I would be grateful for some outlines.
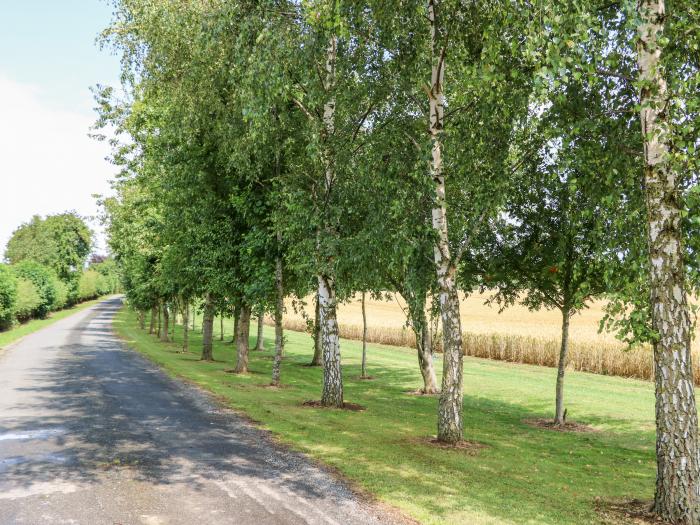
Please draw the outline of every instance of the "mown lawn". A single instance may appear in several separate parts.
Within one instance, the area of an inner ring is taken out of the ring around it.
[[[437,399],[406,394],[422,385],[413,350],[373,345],[369,347],[369,372],[374,380],[358,380],[361,343],[342,340],[346,400],[367,407],[363,412],[303,408],[303,401],[320,398],[323,370],[303,366],[311,359],[311,338],[306,334],[288,331],[282,377],[285,388],[277,390],[262,387],[269,383],[274,330],[265,327],[265,352],[251,352],[250,374],[240,377],[223,371],[234,364],[233,345],[215,341],[215,363],[199,362],[201,334],[191,333],[191,354],[178,353],[180,344],[162,344],[138,328],[135,314],[124,307],[115,320],[115,330],[135,348],[173,374],[196,382],[252,417],[286,443],[334,467],[367,491],[425,524],[599,523],[602,519],[596,510],[597,502],[652,498],[655,472],[654,455],[653,398],[652,385],[641,381],[570,372],[567,382],[569,419],[595,427],[594,433],[564,433],[528,426],[523,420],[551,415],[556,370],[470,358],[465,360],[465,390],[464,409],[467,439],[486,445],[477,451],[444,450],[426,442],[435,431]],[[177,326],[176,341],[181,342],[181,327]]]
[[[47,326],[98,303],[104,299],[95,299],[97,300],[87,301],[66,309],[51,313],[46,319],[34,319],[22,324],[16,326],[6,331],[0,331],[0,350],[6,346],[29,334],[37,331]]]

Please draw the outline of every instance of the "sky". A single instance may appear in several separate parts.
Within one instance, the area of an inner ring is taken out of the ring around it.
[[[0,255],[13,231],[36,214],[43,215],[74,211],[85,217],[95,217],[98,211],[93,194],[109,195],[110,181],[117,169],[104,158],[110,153],[108,144],[89,138],[90,126],[95,122],[94,103],[90,87],[99,84],[118,86],[119,59],[108,50],[101,51],[95,39],[111,20],[111,7],[105,0],[0,0]],[[96,251],[103,254],[106,249],[103,235],[96,219],[88,222],[96,234]]]

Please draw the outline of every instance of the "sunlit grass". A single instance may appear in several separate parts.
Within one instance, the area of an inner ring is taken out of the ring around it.
[[[359,381],[360,343],[342,340],[346,400],[366,406],[366,412],[310,409],[302,406],[302,401],[320,398],[323,370],[303,366],[311,359],[311,338],[306,334],[288,331],[282,375],[285,388],[278,390],[263,388],[270,380],[273,331],[266,326],[266,352],[251,352],[250,375],[238,376],[223,372],[234,364],[234,346],[215,340],[215,363],[199,362],[200,331],[191,334],[192,353],[180,354],[181,326],[177,326],[176,344],[162,344],[138,328],[135,316],[125,308],[118,316],[116,330],[137,349],[175,375],[195,381],[233,407],[244,412],[288,444],[332,466],[379,499],[428,524],[598,523],[595,499],[651,499],[654,482],[653,394],[651,385],[642,381],[570,372],[567,381],[567,405],[571,419],[594,426],[596,433],[563,433],[529,427],[522,420],[552,415],[555,369],[470,358],[465,361],[465,417],[466,437],[487,446],[474,454],[463,451],[438,449],[424,441],[435,432],[436,399],[406,395],[421,384],[414,350],[375,345],[369,346],[369,371],[374,381]]]

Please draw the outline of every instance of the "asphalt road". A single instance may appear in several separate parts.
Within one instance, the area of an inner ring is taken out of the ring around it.
[[[58,322],[0,352],[0,524],[164,525],[169,524],[365,524],[394,523],[399,519],[358,498],[345,485],[301,456],[273,444],[266,435],[229,411],[224,410],[199,391],[171,379],[133,351],[126,348],[111,332],[111,319],[120,305],[120,299],[112,299]]]

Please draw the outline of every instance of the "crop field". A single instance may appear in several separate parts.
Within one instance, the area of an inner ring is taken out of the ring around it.
[[[561,313],[557,310],[531,311],[520,305],[514,305],[499,313],[499,306],[486,304],[489,295],[476,293],[467,297],[461,296],[461,315],[463,334],[463,347],[466,354],[471,356],[545,366],[556,366],[561,338]],[[611,333],[598,331],[599,322],[603,315],[604,302],[597,301],[571,319],[568,368],[579,371],[644,379],[652,379],[652,357],[650,347],[629,348]],[[366,306],[369,340],[374,343],[401,346],[415,346],[415,339],[411,330],[406,327],[405,305],[399,296],[387,295],[387,300],[366,299]],[[338,306],[338,317],[342,336],[349,339],[362,339],[362,319],[360,295]],[[300,301],[287,301],[285,324],[290,329],[303,330],[308,316],[313,319],[313,301],[308,297],[302,305]],[[696,383],[700,382],[699,358],[694,361]],[[693,348],[696,356],[699,350],[697,339]]]

